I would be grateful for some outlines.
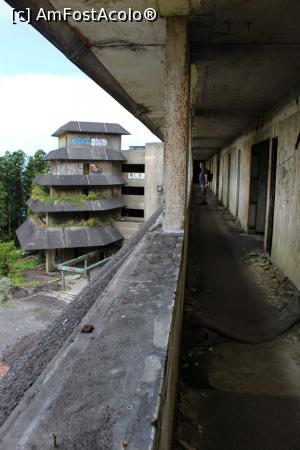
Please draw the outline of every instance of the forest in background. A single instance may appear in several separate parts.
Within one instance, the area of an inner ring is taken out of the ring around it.
[[[21,150],[11,152],[7,152],[2,156],[0,156],[0,242],[15,241],[16,246],[19,246],[16,236],[15,231],[25,219],[27,215],[27,209],[26,201],[30,198],[33,179],[38,174],[46,171],[48,167],[48,163],[43,159],[46,153],[41,149],[36,151],[33,156],[28,156]]]

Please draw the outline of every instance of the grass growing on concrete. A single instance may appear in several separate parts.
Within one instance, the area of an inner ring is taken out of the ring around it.
[[[91,227],[95,227],[103,225],[113,225],[114,221],[112,218],[105,219],[105,220],[97,218],[92,218],[88,219],[83,219],[79,221],[71,220],[67,222],[58,224],[54,224],[50,226],[57,227],[76,227],[80,226],[85,227],[83,226]]]
[[[114,221],[112,218],[109,218],[105,220],[103,220],[95,218],[91,218],[87,220],[82,220],[80,223],[80,225],[85,226],[89,226],[93,227],[101,225],[113,225]]]
[[[37,185],[33,185],[31,197],[32,200],[37,200],[42,201],[48,203],[53,203],[61,201],[72,203],[79,204],[89,201],[104,200],[106,197],[101,193],[96,192],[92,191],[86,195],[82,194],[80,195],[68,195],[60,194],[52,196],[41,187]]]

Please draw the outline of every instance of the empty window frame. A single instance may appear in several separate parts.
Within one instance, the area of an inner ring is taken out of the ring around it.
[[[123,164],[122,167],[122,172],[127,173],[144,173],[145,171],[145,165],[143,164]]]
[[[144,187],[130,186],[122,186],[121,190],[123,195],[136,195],[143,196],[144,194]]]

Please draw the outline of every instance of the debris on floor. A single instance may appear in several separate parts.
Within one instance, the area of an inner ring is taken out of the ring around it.
[[[279,309],[284,309],[287,305],[289,303],[294,301],[299,302],[300,298],[300,293],[292,284],[288,278],[284,275],[282,271],[275,266],[272,262],[269,255],[266,253],[259,254],[255,252],[246,253],[244,260],[249,267],[254,276],[257,283],[267,294],[266,298],[271,304]]]

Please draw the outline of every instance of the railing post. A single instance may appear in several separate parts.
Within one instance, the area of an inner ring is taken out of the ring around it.
[[[85,276],[87,279],[89,283],[90,281],[90,275],[88,270],[88,266],[87,257],[86,258],[84,261],[84,266]]]
[[[61,272],[61,276],[62,290],[65,290],[65,274],[63,270]]]

